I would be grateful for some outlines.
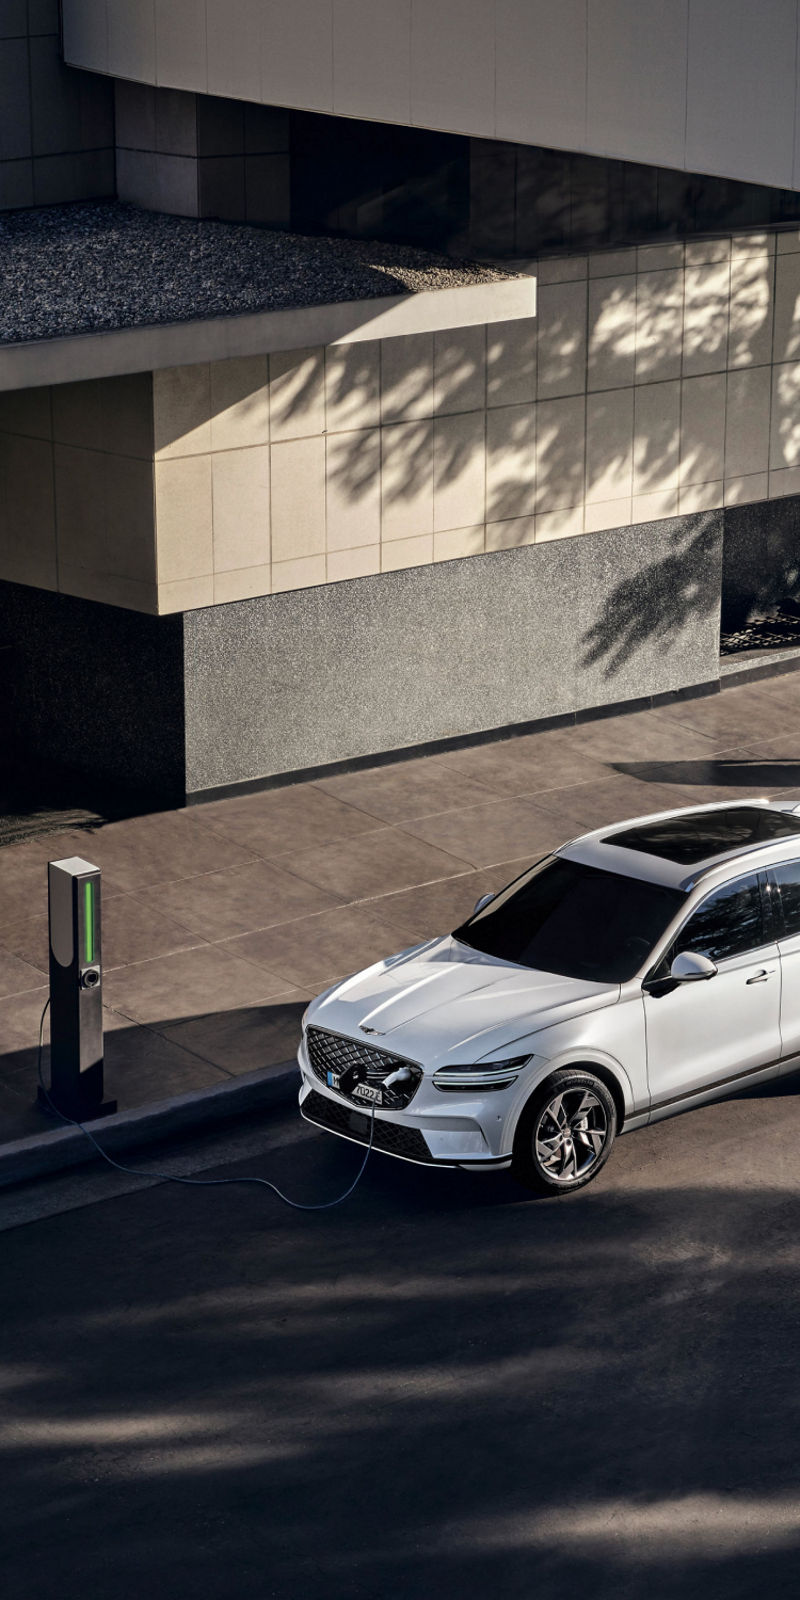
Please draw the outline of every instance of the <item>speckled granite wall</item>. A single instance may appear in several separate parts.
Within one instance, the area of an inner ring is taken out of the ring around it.
[[[120,784],[132,793],[142,791],[163,804],[180,803],[184,792],[184,735],[182,625],[181,617],[158,618],[12,583],[0,582],[0,645],[12,645],[4,680],[10,692],[5,721],[8,754],[34,756],[45,763],[92,774],[100,783]]]
[[[717,679],[723,511],[713,512],[610,530],[589,539],[569,539],[424,567],[193,611],[185,616],[187,793],[670,691]]]

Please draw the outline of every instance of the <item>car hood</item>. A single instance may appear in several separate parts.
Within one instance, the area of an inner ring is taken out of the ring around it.
[[[308,1022],[416,1060],[433,1070],[443,1062],[479,1061],[575,1015],[617,1002],[621,986],[589,982],[516,966],[482,954],[448,936],[362,971],[333,988],[310,1007]]]

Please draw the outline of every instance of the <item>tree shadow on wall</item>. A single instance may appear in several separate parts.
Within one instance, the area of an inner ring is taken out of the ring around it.
[[[688,529],[678,527],[672,536],[670,554],[618,583],[602,606],[601,613],[584,637],[583,666],[590,667],[602,663],[606,677],[614,676],[641,650],[656,638],[669,651],[690,624],[703,622],[718,613],[721,512],[705,513],[699,525]]]

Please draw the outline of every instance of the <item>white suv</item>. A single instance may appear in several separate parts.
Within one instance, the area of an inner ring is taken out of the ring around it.
[[[581,1188],[598,1175],[618,1134],[800,1066],[800,802],[753,800],[657,814],[583,835],[535,865],[498,894],[480,900],[472,916],[454,932],[377,963],[332,987],[310,1004],[303,1021],[300,1104],[304,1118],[334,1133],[412,1161],[482,1170],[508,1167],[539,1193],[562,1194]]]

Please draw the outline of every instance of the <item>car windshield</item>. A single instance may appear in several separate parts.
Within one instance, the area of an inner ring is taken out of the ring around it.
[[[516,880],[454,932],[454,938],[480,952],[525,967],[600,983],[619,983],[631,978],[646,962],[654,946],[686,899],[683,892],[577,863],[564,858],[549,857]]]

